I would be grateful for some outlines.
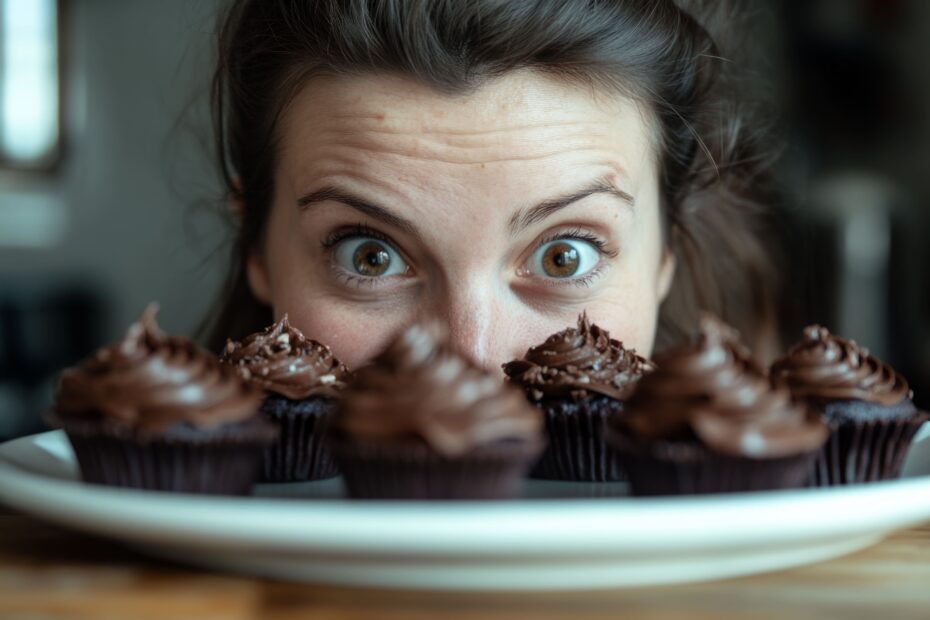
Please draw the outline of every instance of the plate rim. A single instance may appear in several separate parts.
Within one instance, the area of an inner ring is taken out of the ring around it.
[[[930,475],[853,487],[775,491],[715,496],[655,498],[531,499],[496,502],[373,502],[341,499],[259,498],[208,497],[111,488],[27,472],[4,456],[12,442],[0,444],[0,500],[20,510],[72,527],[126,541],[178,541],[198,547],[253,548],[358,554],[486,556],[490,554],[553,555],[576,554],[580,556],[694,551],[788,542],[890,532],[930,520]],[[39,439],[62,431],[52,431],[14,440],[35,445]],[[167,505],[178,515],[166,520],[156,509]],[[893,511],[886,506],[889,501],[897,505],[907,497],[905,509]],[[54,510],[61,501],[71,501],[67,512]],[[792,518],[801,515],[808,518],[799,526]],[[695,536],[694,527],[700,527],[703,535]],[[493,527],[487,527],[487,517],[493,517]],[[214,527],[219,516],[223,528]]]

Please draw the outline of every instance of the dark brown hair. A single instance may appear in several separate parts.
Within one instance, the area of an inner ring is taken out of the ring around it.
[[[720,10],[721,1],[698,3],[688,11],[671,0],[236,0],[230,7],[218,34],[218,64],[213,81],[212,100],[216,145],[227,190],[243,207],[230,277],[211,322],[209,345],[217,350],[227,337],[239,338],[272,322],[269,308],[259,303],[250,292],[245,272],[245,258],[261,244],[272,198],[278,121],[286,105],[313,73],[391,72],[410,76],[446,94],[467,93],[493,77],[518,69],[528,68],[635,97],[652,111],[659,140],[660,194],[667,242],[679,261],[671,293],[661,309],[657,346],[669,345],[692,331],[700,310],[714,311],[753,339],[772,315],[771,263],[761,240],[765,219],[758,193],[766,168],[750,109],[738,101],[732,63],[726,60],[708,25],[714,18],[726,28],[737,29],[732,12]]]

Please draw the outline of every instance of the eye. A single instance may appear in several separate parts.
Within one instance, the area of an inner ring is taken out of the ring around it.
[[[602,252],[590,242],[579,239],[562,239],[551,240],[543,244],[536,250],[530,258],[527,270],[530,274],[550,278],[576,278],[584,275],[597,267]]]
[[[387,243],[374,238],[354,237],[339,242],[334,249],[333,258],[336,264],[350,273],[373,278],[402,274],[407,271],[407,266],[400,254]]]

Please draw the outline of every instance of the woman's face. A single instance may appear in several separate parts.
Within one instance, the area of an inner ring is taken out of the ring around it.
[[[433,316],[443,319],[460,351],[493,372],[557,330],[573,325],[582,311],[629,347],[648,355],[652,348],[659,304],[668,290],[674,266],[662,245],[655,156],[646,116],[630,99],[604,94],[525,70],[498,79],[465,96],[446,96],[406,78],[379,76],[314,77],[288,108],[281,122],[274,198],[265,238],[248,263],[249,281],[255,295],[311,337],[325,343],[350,367],[357,367],[381,351],[396,332],[417,319]]]

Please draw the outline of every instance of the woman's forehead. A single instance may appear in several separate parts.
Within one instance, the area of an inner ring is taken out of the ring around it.
[[[366,148],[427,160],[469,164],[489,163],[510,158],[541,158],[577,148],[607,148],[617,152],[613,156],[640,158],[649,143],[647,124],[639,106],[624,96],[602,93],[532,71],[519,71],[491,80],[468,94],[444,94],[408,78],[384,75],[320,76],[312,78],[289,106],[282,123],[279,143],[284,151],[315,151],[327,143]]]

